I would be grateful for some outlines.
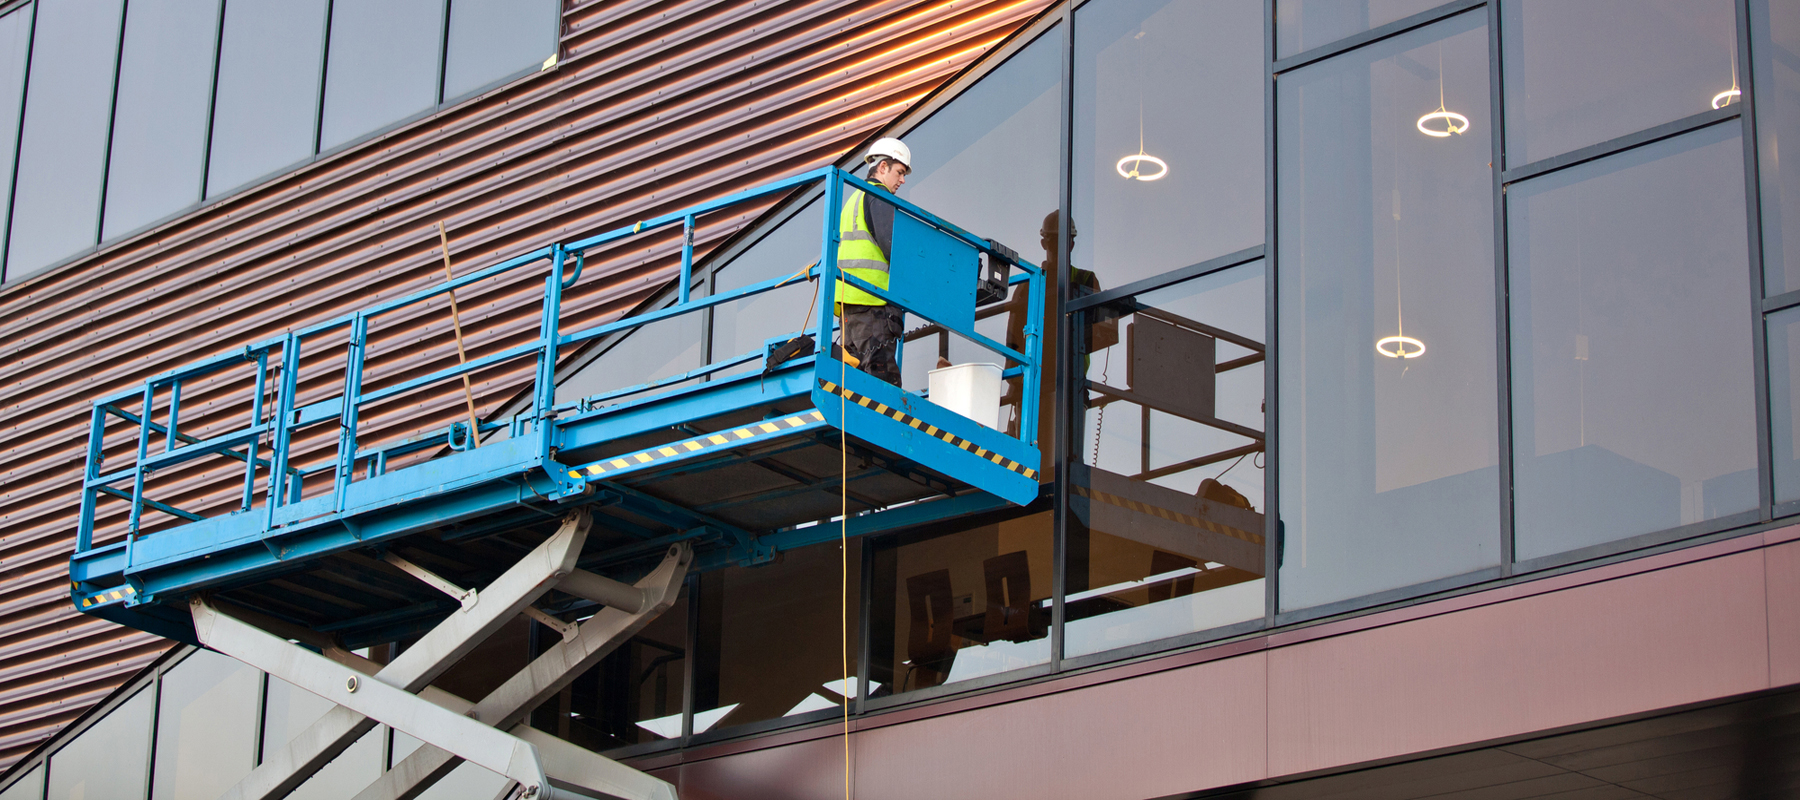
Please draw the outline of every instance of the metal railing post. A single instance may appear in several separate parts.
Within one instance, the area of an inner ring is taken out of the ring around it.
[[[298,335],[290,331],[285,337],[282,347],[283,354],[276,410],[271,419],[274,429],[272,440],[271,473],[267,496],[267,517],[265,521],[265,530],[273,527],[275,510],[286,503],[287,473],[290,437],[289,425],[296,406],[295,394],[297,385],[300,339]]]
[[[843,178],[841,170],[831,167],[826,176],[823,243],[820,261],[821,267],[819,301],[818,353],[823,357],[829,356],[834,318],[833,313],[838,275],[837,257],[842,197]]]
[[[1043,364],[1043,323],[1045,304],[1045,276],[1041,270],[1032,272],[1027,282],[1028,299],[1027,304],[1027,318],[1023,327],[1025,339],[1025,354],[1029,360],[1022,375],[1020,440],[1035,447],[1037,440]]]
[[[681,265],[680,283],[678,293],[678,303],[684,305],[688,303],[690,298],[690,286],[692,279],[693,255],[693,244],[695,225],[695,215],[689,214],[683,218],[683,241],[681,257]]]
[[[166,431],[165,448],[165,453],[173,451],[177,438],[177,431],[182,381],[179,377],[171,382],[171,403],[169,421]]]
[[[139,421],[139,432],[132,497],[132,504],[128,521],[128,536],[135,536],[139,529],[143,502],[143,493],[145,474],[144,464],[148,457],[151,415],[153,403],[154,381],[145,384],[142,396],[142,406]]]
[[[569,252],[559,243],[552,247],[551,274],[546,278],[544,303],[540,321],[540,351],[536,373],[535,398],[535,414],[538,457],[542,460],[550,459],[552,450],[555,383],[555,368],[560,327],[560,305],[564,266]]]
[[[363,372],[366,359],[366,346],[368,319],[365,313],[359,312],[353,317],[347,358],[339,436],[337,467],[334,477],[334,510],[340,513],[346,509],[347,490],[352,478],[354,457],[357,445],[356,438]]]
[[[251,418],[251,427],[255,428],[263,426],[264,398],[266,388],[268,367],[266,350],[260,350],[256,352],[257,369]],[[246,474],[239,511],[248,511],[253,505],[257,460],[262,433],[258,433],[246,446]]]
[[[95,404],[92,409],[86,461],[77,534],[76,553],[83,553],[91,549],[99,489],[91,484],[100,477],[100,471],[106,413],[104,404]]]

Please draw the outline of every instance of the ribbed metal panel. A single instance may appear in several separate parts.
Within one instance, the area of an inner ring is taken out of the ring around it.
[[[79,616],[68,604],[66,560],[71,550],[90,401],[192,360],[433,286],[443,279],[435,225],[446,223],[458,272],[500,256],[630,223],[834,160],[1041,11],[1046,0],[752,2],[576,0],[565,11],[562,64],[324,159],[31,280],[0,287],[0,769],[12,763],[169,646],[167,642]],[[641,303],[674,274],[678,245],[673,235],[620,244],[594,263],[565,300],[565,325],[598,324]],[[449,366],[457,358],[447,307],[382,318],[366,372],[375,386]],[[463,325],[475,357],[534,337],[540,273],[460,293]],[[465,414],[460,390],[401,398],[364,414],[364,439],[377,442],[445,425]],[[158,475],[155,498],[186,508],[222,513],[236,505],[242,471],[223,461]],[[182,430],[199,436],[244,422],[221,411],[247,408],[247,382],[223,378],[184,389]],[[475,402],[484,415],[497,409],[529,379],[528,361],[476,375]],[[722,242],[763,208],[703,224],[695,245],[702,250]],[[315,347],[302,373],[323,378],[341,364],[342,353]],[[328,459],[335,441],[318,434],[295,448],[302,463]],[[134,444],[122,431],[107,438],[109,458],[128,458]],[[123,519],[117,502],[100,517],[109,536],[120,535]],[[326,386],[318,379],[301,385],[301,402],[325,396]]]

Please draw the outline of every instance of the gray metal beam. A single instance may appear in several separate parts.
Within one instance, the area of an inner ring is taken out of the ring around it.
[[[671,784],[570,743],[547,732],[539,731],[521,723],[513,728],[512,734],[537,747],[549,780],[557,789],[634,800],[677,800],[676,790]]]
[[[218,610],[205,597],[197,596],[190,601],[198,635],[208,647],[267,672],[367,718],[376,719],[417,738],[430,741],[465,760],[501,774],[526,788],[526,796],[537,796],[547,784],[538,752],[530,743],[421,698],[408,691],[360,674],[357,670],[300,647]]]
[[[419,691],[573,571],[592,520],[584,510],[568,514],[558,531],[480,592],[478,601],[456,612],[380,670],[369,683],[379,683],[411,694]],[[346,704],[340,704],[295,737],[226,793],[220,800],[276,800],[287,795],[376,725],[376,721]],[[256,665],[275,676],[291,682],[287,660],[268,667]],[[201,641],[208,646],[235,655],[215,646],[200,632]],[[281,642],[298,655],[306,650]],[[201,608],[195,607],[197,630]]]
[[[581,624],[577,635],[554,645],[466,712],[470,717],[505,730],[520,726],[529,711],[559,692],[674,604],[693,558],[691,546],[684,542],[671,546],[661,565],[633,586],[643,597],[643,605],[636,613],[608,607]],[[675,800],[675,790],[669,784],[558,739],[539,754],[546,759],[552,782],[562,789],[640,800]],[[411,800],[449,773],[464,758],[420,736],[426,743],[356,796],[356,800]],[[539,740],[535,732],[519,735],[536,744]]]
[[[644,590],[597,574],[578,569],[566,577],[558,586],[561,591],[610,607],[634,614],[646,606],[646,594]]]

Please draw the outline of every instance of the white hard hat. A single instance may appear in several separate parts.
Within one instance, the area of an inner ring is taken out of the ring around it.
[[[874,143],[865,157],[865,163],[873,163],[884,157],[897,161],[911,171],[911,157],[910,150],[906,145],[896,138],[888,137],[879,140]]]

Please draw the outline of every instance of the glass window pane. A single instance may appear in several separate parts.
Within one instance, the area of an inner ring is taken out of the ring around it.
[[[1523,165],[1705,111],[1734,99],[1722,93],[1737,89],[1735,15],[1730,0],[1519,0],[1502,4],[1508,168]]]
[[[1095,309],[1081,317],[1087,381],[1085,427],[1077,446],[1084,466],[1073,470],[1065,604],[1065,654],[1075,656],[1260,618],[1264,615],[1263,429],[1264,269],[1260,261]]]
[[[320,76],[328,0],[233,0],[226,5],[206,192],[209,197],[229,191],[312,156],[316,130]]]
[[[1800,309],[1789,309],[1767,317],[1767,355],[1769,371],[1775,501],[1782,502],[1800,499],[1800,434],[1800,396],[1795,392],[1800,386],[1795,380],[1800,378]]]
[[[996,239],[1031,260],[1045,213],[1057,210],[1060,97],[1061,32],[1053,27],[903,137],[913,156],[913,168],[900,196],[980,237]]]
[[[1488,62],[1484,14],[1470,13],[1285,74],[1278,83],[1279,248],[1280,513],[1285,527],[1281,609],[1304,608],[1495,566],[1499,557],[1498,464]]]
[[[766,340],[817,324],[816,282],[798,279],[786,287],[715,307],[713,314],[712,353],[715,362],[760,349]],[[728,292],[753,283],[785,277],[818,261],[820,255],[823,203],[815,199],[719,270],[714,279],[715,293]],[[762,369],[760,361],[723,371],[725,375]]]
[[[184,800],[221,795],[252,769],[262,673],[233,659],[201,649],[162,676],[155,754],[153,800]]]
[[[1276,0],[1276,57],[1283,58],[1304,52],[1438,6],[1444,0]]]
[[[418,800],[494,800],[510,782],[503,776],[471,763],[462,762],[452,772],[419,795]],[[395,730],[393,737],[393,763],[397,764],[421,745],[420,740]]]
[[[861,540],[850,539],[847,554],[832,537],[833,541],[785,552],[777,562],[757,567],[732,567],[702,574],[696,602],[700,603],[694,682],[694,733],[842,708],[845,697],[845,656],[850,677],[858,674]]]
[[[335,0],[331,6],[331,23],[320,150],[329,150],[435,106],[437,96],[445,0]]]
[[[1756,83],[1760,90],[1755,99],[1761,185],[1764,293],[1770,296],[1800,289],[1800,163],[1785,163],[1781,158],[1781,144],[1788,143],[1791,149],[1800,144],[1800,4],[1754,0],[1751,4],[1752,52]],[[1794,249],[1787,248],[1789,233],[1795,235]]]
[[[534,711],[531,725],[582,747],[597,752],[628,745],[677,738],[681,735],[689,607],[685,594],[639,633]]]
[[[1050,657],[1049,627],[1053,568],[1052,514],[1043,512],[975,526],[932,538],[913,536],[886,539],[876,546],[872,587],[870,696],[885,696],[960,682],[1047,663]]]
[[[972,363],[1000,363],[1000,356],[962,336],[939,328],[926,328],[927,322],[910,314],[903,325],[908,332],[900,355],[903,385],[914,392],[928,387],[929,372],[939,367],[939,357],[945,358],[955,364]],[[987,305],[977,310],[975,328],[977,332],[1022,352],[1025,348],[1023,331],[1028,309],[1026,285],[1015,285],[1006,302]],[[1048,442],[1056,364],[1054,313],[1053,300],[1047,300],[1044,315],[1045,345],[1041,359],[1040,418],[1038,429],[1043,442]],[[1018,436],[1021,423],[1018,409],[1021,399],[1018,378],[1007,379],[998,418],[1008,436]],[[1048,266],[1055,260],[1051,250],[1029,247],[1019,252],[1023,259]],[[1039,469],[1041,481],[1049,481],[1051,469],[1046,466]],[[1056,225],[1054,215],[1046,223],[1053,232]],[[1039,447],[1046,459],[1052,457],[1047,448]],[[1054,248],[1054,233],[1050,233],[1050,248]],[[1009,360],[1007,366],[1017,366]]]
[[[47,799],[52,800],[97,800],[104,797],[125,800],[145,797],[147,789],[153,710],[155,706],[155,690],[145,689],[138,692],[51,756]]]
[[[40,5],[34,37],[17,176],[14,195],[30,201],[13,205],[7,261],[7,280],[18,280],[96,244],[122,4],[121,0],[67,0]]]
[[[30,43],[33,5],[26,5],[0,19],[0,220],[4,220],[10,205],[13,170],[25,84],[26,69]],[[0,253],[5,252],[6,226],[0,225]],[[6,273],[0,268],[0,279],[4,279]]]
[[[16,780],[3,791],[0,791],[0,800],[43,800],[45,789],[45,767],[41,764],[32,769]]]
[[[447,59],[445,65],[444,98],[454,99],[527,68],[538,65],[555,52],[561,4],[555,0],[451,0]]]
[[[1076,20],[1076,97],[1074,195],[1076,231],[1073,265],[1094,272],[1097,280],[1078,270],[1072,284],[1090,289],[1110,288],[1263,243],[1265,236],[1262,4],[1259,0],[1201,3],[1164,0],[1095,0],[1078,10]]]
[[[559,384],[555,391],[555,401],[561,403],[594,397],[615,390],[643,384],[683,373],[701,367],[701,313],[689,313],[632,329],[625,337],[598,358]],[[564,332],[579,330],[589,324],[564,322]]]
[[[1509,190],[1515,533],[1517,558],[1526,560],[1753,509],[1758,504],[1750,320],[1741,141],[1737,123],[1727,123],[1514,185]]]
[[[379,726],[361,738],[287,796],[288,800],[332,800],[354,796],[378,777],[383,769],[386,729]],[[285,748],[286,744],[336,706],[332,702],[271,676],[267,687],[261,760],[266,761]]]
[[[215,0],[136,0],[129,5],[115,112],[102,240],[132,231],[199,201],[214,59],[213,45],[217,34],[220,4]]]
[[[983,238],[992,238],[1015,249],[1024,259],[1047,264],[1055,233],[1043,234],[1047,217],[1058,210],[1061,28],[1052,27],[903,137],[914,157],[913,171],[899,195]],[[907,341],[901,354],[903,385],[916,391],[927,386],[928,371],[936,367],[941,352],[953,363],[997,363],[998,355],[956,335],[942,343],[935,336]],[[976,327],[984,335],[1022,350],[1025,305],[1022,286],[1016,287],[1011,306],[990,306]],[[1042,354],[1044,387],[1055,385],[1055,336],[1049,335]],[[1017,389],[1009,389],[1003,413],[1014,436],[1018,430]],[[1052,405],[1046,392],[1038,430],[1047,431]],[[910,314],[904,328],[915,331],[926,323]]]

